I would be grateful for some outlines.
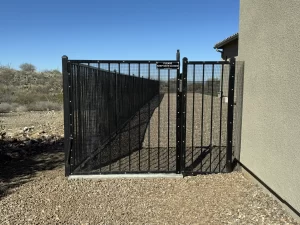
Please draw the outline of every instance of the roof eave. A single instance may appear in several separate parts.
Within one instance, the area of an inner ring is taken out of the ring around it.
[[[235,34],[230,37],[229,37],[226,39],[218,43],[214,46],[214,49],[218,49],[222,48],[221,49],[227,44],[238,39],[238,34],[239,33]]]

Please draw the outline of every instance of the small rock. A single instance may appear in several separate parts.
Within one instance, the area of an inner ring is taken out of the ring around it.
[[[2,141],[5,137],[7,133],[4,131],[0,131],[0,138]]]
[[[33,131],[34,127],[35,126],[30,126],[32,127],[25,127],[23,128],[23,132],[29,132]]]

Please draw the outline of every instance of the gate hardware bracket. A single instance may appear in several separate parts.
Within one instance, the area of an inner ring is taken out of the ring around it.
[[[180,79],[179,82],[179,92],[182,92],[182,79]]]

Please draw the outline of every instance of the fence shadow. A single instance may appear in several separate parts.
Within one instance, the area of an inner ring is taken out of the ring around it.
[[[226,172],[225,166],[226,164],[226,146],[208,146],[202,147],[202,149],[199,145],[198,147],[194,147],[194,149],[190,147],[187,147],[186,152],[187,152],[186,157],[186,167],[185,171],[191,173],[195,172],[206,173],[221,173]]]
[[[111,165],[117,162],[126,157],[130,157],[131,154],[141,149],[144,139],[147,128],[151,118],[155,110],[160,104],[165,94],[161,93],[155,97],[138,110],[132,118],[118,131],[116,136],[96,155],[92,158],[86,162],[74,171],[74,174],[82,174],[93,173],[94,170],[101,172],[107,172],[111,170]],[[107,169],[100,169],[105,167]],[[128,163],[130,164],[130,159]]]
[[[64,165],[63,140],[62,138],[59,139],[53,138],[45,140],[41,139],[36,140],[34,139],[30,139],[25,141],[21,140],[16,140],[8,139],[0,140],[0,199],[5,196],[11,193],[13,188],[20,186],[25,183],[29,182],[36,173],[40,171],[51,170]]]

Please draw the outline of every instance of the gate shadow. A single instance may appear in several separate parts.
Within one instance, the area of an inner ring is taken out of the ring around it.
[[[205,146],[201,147],[187,148],[186,161],[186,165],[185,172],[190,173],[221,173],[226,172],[226,146],[217,146],[213,145],[215,146]]]
[[[155,97],[138,110],[132,118],[119,130],[114,138],[105,146],[99,151],[99,153],[76,169],[73,174],[87,174],[103,172],[107,172],[111,171],[112,165],[125,158],[129,156],[129,161],[126,167],[130,169],[130,156],[134,153],[141,150],[148,125],[155,110],[161,103],[161,102],[164,97],[164,92]],[[121,168],[116,170],[121,172]]]
[[[33,176],[40,171],[51,170],[63,166],[64,164],[63,139],[54,137],[49,139],[35,139],[31,138],[27,140],[12,139],[8,139],[0,140],[0,199],[5,196],[11,193],[13,189],[18,187],[28,182],[30,182]]]

